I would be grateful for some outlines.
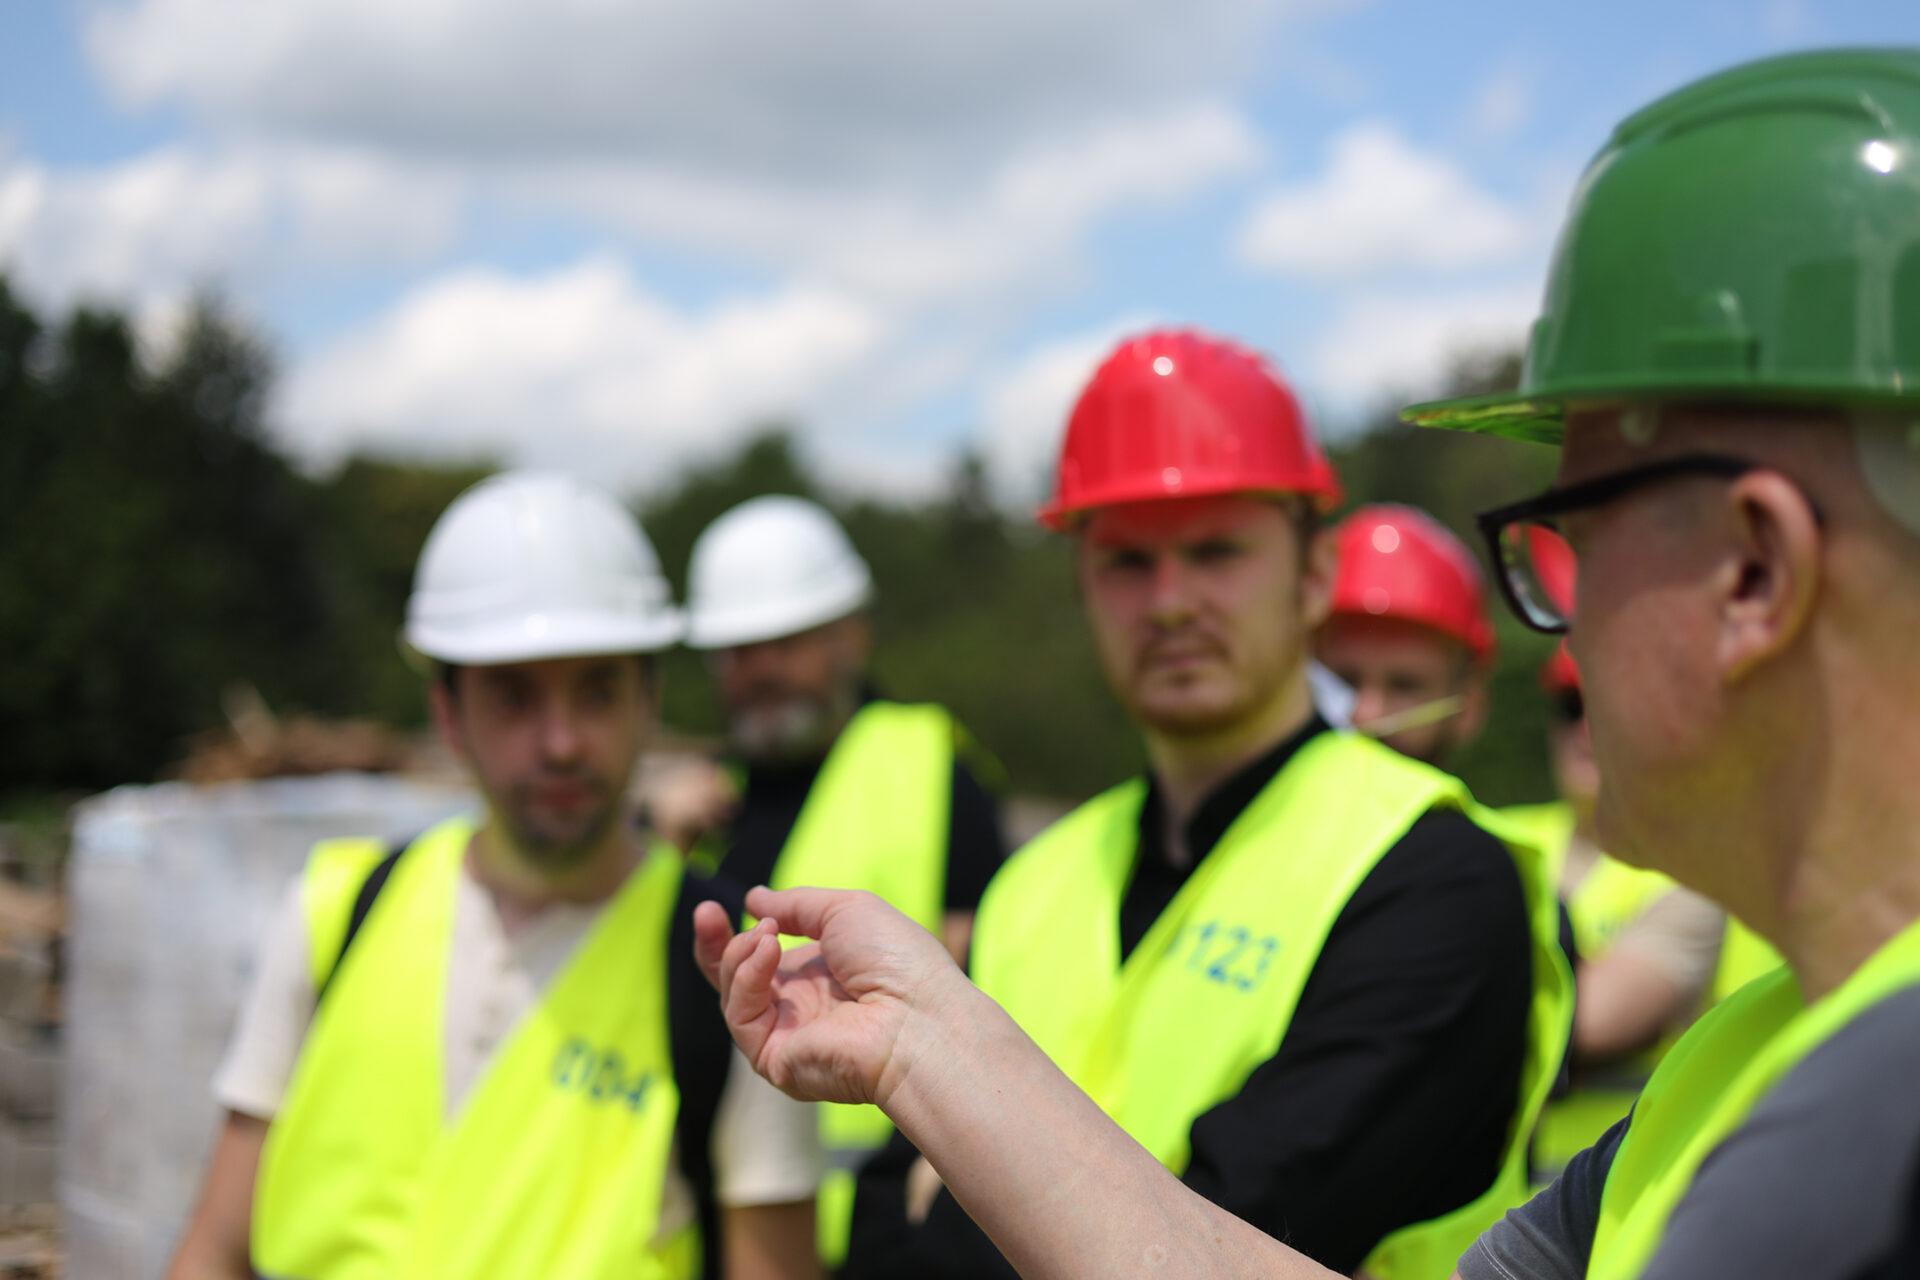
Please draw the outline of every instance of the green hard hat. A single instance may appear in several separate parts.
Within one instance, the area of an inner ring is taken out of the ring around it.
[[[1513,393],[1414,405],[1403,414],[1412,422],[1557,443],[1568,405],[1655,399],[1909,406],[1920,402],[1920,49],[1818,51],[1772,58],[1717,73],[1664,97],[1621,123],[1583,176],[1555,251],[1542,313],[1532,328],[1519,388]]]

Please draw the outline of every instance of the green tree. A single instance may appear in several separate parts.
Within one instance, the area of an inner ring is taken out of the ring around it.
[[[324,547],[335,620],[327,651],[321,658],[332,707],[396,724],[415,724],[425,719],[421,675],[403,659],[399,637],[417,558],[435,521],[458,494],[498,469],[487,459],[461,464],[431,464],[354,455],[318,486],[316,511]]]
[[[125,321],[109,313],[79,310],[51,333],[0,287],[0,413],[5,413],[0,474],[0,649],[9,654],[10,678],[0,686],[0,773],[14,785],[98,785],[151,776],[181,735],[214,719],[222,687],[235,678],[251,679],[271,700],[306,702],[324,694],[311,659],[330,622],[325,577],[315,545],[311,488],[264,443],[259,412],[271,365],[262,349],[206,305],[196,310],[175,356],[157,371],[142,369]]]

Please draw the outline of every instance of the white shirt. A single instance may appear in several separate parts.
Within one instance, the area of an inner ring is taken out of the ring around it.
[[[563,967],[596,920],[602,907],[551,903],[509,936],[490,895],[463,864],[457,883],[444,1019],[445,1093],[449,1116],[455,1114],[491,1057]],[[212,1090],[226,1109],[269,1120],[280,1108],[316,1006],[305,919],[298,880],[285,895],[260,943],[258,966]],[[735,1050],[711,1134],[715,1192],[721,1207],[735,1208],[800,1201],[812,1196],[826,1169],[813,1105],[792,1101],[761,1079]],[[661,1232],[670,1232],[694,1218],[694,1199],[675,1153],[662,1206]]]

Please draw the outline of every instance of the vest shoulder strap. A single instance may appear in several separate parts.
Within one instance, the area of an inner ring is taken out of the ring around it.
[[[344,932],[332,963],[316,990],[316,999],[324,999],[326,993],[379,895],[411,841],[403,841],[389,848],[382,859],[376,863],[361,883],[353,901]]]

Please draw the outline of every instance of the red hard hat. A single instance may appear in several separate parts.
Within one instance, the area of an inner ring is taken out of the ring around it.
[[[1234,343],[1193,331],[1158,331],[1122,342],[1093,375],[1069,417],[1057,474],[1055,497],[1038,514],[1049,529],[1066,530],[1077,515],[1098,507],[1146,500],[1237,493],[1304,494],[1325,511],[1339,504],[1340,487],[1289,387],[1260,356]]]
[[[1495,635],[1487,616],[1485,581],[1472,555],[1460,541],[1426,513],[1404,505],[1383,504],[1361,508],[1342,523],[1338,531],[1338,565],[1332,596],[1332,613],[1390,618],[1427,626],[1466,645],[1477,661],[1488,662],[1495,650]]]
[[[1562,611],[1570,616],[1574,605],[1576,582],[1576,564],[1572,549],[1559,534],[1543,526],[1528,525],[1524,534],[1529,543],[1528,552],[1543,587]],[[1541,686],[1550,693],[1581,689],[1581,680],[1579,670],[1563,637],[1539,672]]]

